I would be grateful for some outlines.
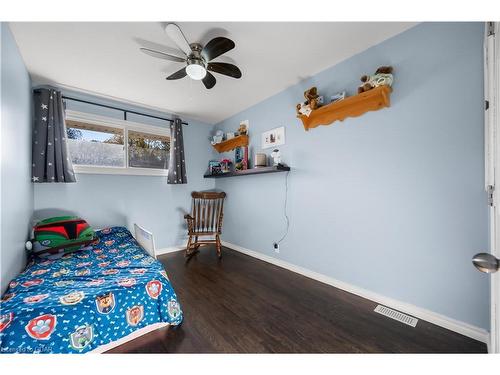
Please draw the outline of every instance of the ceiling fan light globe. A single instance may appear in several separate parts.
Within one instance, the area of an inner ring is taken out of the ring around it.
[[[206,77],[207,71],[203,65],[196,63],[192,63],[194,64],[189,64],[186,68],[186,72],[189,77],[194,80],[201,80]]]

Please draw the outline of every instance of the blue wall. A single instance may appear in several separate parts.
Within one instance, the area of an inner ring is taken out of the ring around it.
[[[124,225],[132,229],[136,222],[154,233],[157,248],[185,245],[186,229],[183,216],[190,209],[190,193],[194,190],[206,190],[214,187],[214,182],[203,178],[211,152],[207,144],[212,126],[198,121],[183,119],[188,121],[189,125],[183,127],[188,179],[188,185],[167,185],[166,177],[77,174],[77,182],[73,184],[35,184],[35,217],[41,218],[64,212],[76,213],[87,220],[96,228],[113,225]],[[122,112],[80,103],[67,101],[67,109],[123,119]],[[144,108],[137,107],[63,90],[65,94],[79,98],[116,106],[122,108],[144,112]],[[128,120],[158,126],[166,126],[164,121],[129,115]],[[168,114],[145,110],[150,114],[170,117]]]
[[[9,281],[21,271],[25,264],[25,256],[24,245],[29,233],[33,208],[33,188],[30,181],[31,175],[31,120],[32,106],[31,81],[14,39],[6,23],[1,23],[1,74],[0,78],[1,86],[1,198],[0,206],[1,216],[0,228],[1,248],[0,268],[1,290],[2,294]]]
[[[488,249],[486,196],[484,192],[483,103],[483,23],[425,23],[417,26],[316,75],[218,124],[226,130],[236,129],[240,120],[250,120],[251,153],[260,152],[260,133],[278,126],[286,126],[286,145],[280,147],[284,161],[293,168],[289,178],[288,211],[291,221],[289,234],[281,245],[279,254],[274,253],[272,244],[284,234],[283,206],[285,174],[253,176],[217,180],[216,187],[228,193],[224,224],[224,240],[286,261],[398,300],[410,303],[483,328],[489,329],[489,291],[488,278],[474,269],[471,263],[472,254]],[[326,97],[345,89],[354,95],[361,75],[372,72],[379,66],[388,64],[395,67],[395,82],[391,108],[306,131],[295,116],[295,104],[302,100],[304,90],[315,85]]]

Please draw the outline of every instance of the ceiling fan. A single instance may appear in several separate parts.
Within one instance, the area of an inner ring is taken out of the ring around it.
[[[207,89],[211,89],[216,83],[216,78],[210,71],[228,76],[237,79],[241,78],[242,74],[239,68],[233,64],[221,62],[212,62],[212,60],[231,50],[235,47],[235,43],[230,39],[223,37],[218,37],[211,39],[204,47],[198,43],[188,43],[179,26],[173,23],[168,23],[165,28],[166,33],[183,54],[178,56],[146,48],[139,48],[143,53],[161,59],[178,62],[185,63],[186,66],[166,78],[168,80],[175,80],[183,78],[187,75],[194,80],[201,80]]]

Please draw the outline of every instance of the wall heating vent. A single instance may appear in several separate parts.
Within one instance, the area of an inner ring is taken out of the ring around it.
[[[415,328],[418,322],[418,319],[395,310],[389,308],[382,305],[377,305],[377,307],[373,310],[376,312],[383,315],[395,320],[399,321],[405,324],[409,325]]]

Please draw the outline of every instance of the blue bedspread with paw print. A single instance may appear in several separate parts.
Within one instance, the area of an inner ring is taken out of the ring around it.
[[[0,305],[0,353],[84,353],[115,341],[151,324],[162,322],[178,325],[182,322],[183,315],[175,293],[162,264],[147,254],[139,245],[125,227],[112,227],[97,232],[97,239],[88,249],[70,254],[56,260],[33,259],[18,277],[11,281]]]

